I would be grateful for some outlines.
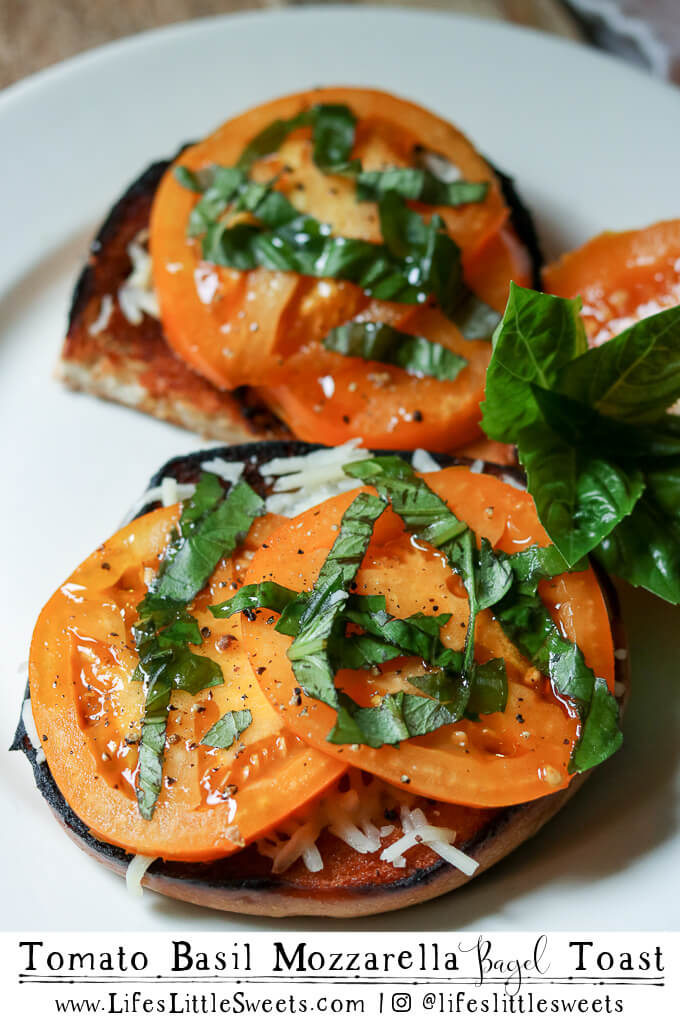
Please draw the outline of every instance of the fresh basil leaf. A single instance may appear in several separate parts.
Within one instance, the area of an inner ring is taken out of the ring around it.
[[[411,466],[399,456],[387,455],[350,463],[343,467],[345,474],[360,479],[366,484],[374,486],[383,497],[390,501],[395,511],[403,520],[408,529],[416,533],[424,540],[438,547],[465,531],[468,526],[453,515],[444,501],[429,488],[415,473]]]
[[[560,390],[590,406],[601,415],[635,424],[652,423],[661,418],[680,393],[680,306],[676,305],[639,321],[605,343],[594,348],[565,366],[560,376]]]
[[[196,193],[201,193],[205,190],[197,174],[185,166],[179,165],[173,168],[174,177],[181,186]]]
[[[463,718],[467,711],[470,694],[469,684],[460,675],[456,675],[446,670],[435,672],[426,673],[420,676],[409,677],[409,683],[421,690],[445,709],[450,716],[450,722],[455,722]]]
[[[215,504],[212,484],[209,498],[203,507],[203,494],[209,483],[200,481],[194,497],[179,522],[179,535],[173,554],[165,560],[151,590],[165,598],[185,603],[190,601],[206,583],[221,558],[230,555],[249,530],[254,519],[263,512],[264,502],[246,482],[240,482],[233,486],[226,497]],[[202,479],[215,477],[204,474]]]
[[[334,604],[343,601],[337,597],[338,590],[347,596],[347,588],[356,575],[369,544],[375,523],[386,508],[385,502],[368,493],[361,493],[353,501],[343,515],[338,535],[329,553],[320,570],[316,581],[310,594],[306,608],[300,622],[302,631],[312,621],[317,612],[318,607],[329,595]]]
[[[137,796],[140,813],[146,820],[151,819],[161,787],[167,718],[172,690],[183,690],[193,694],[224,682],[220,666],[209,657],[198,655],[189,648],[188,644],[201,645],[201,636],[197,621],[185,607],[204,586],[220,559],[231,554],[238,542],[264,507],[263,500],[245,483],[238,483],[226,494],[216,475],[203,472],[191,499],[184,503],[177,529],[172,535],[159,569],[147,593],[138,606],[139,621],[132,630],[140,659],[132,679],[143,682],[146,690],[145,711],[142,726],[137,784]]]
[[[345,355],[397,366],[414,375],[431,377],[441,380],[453,381],[467,364],[467,359],[439,344],[420,336],[404,333],[385,323],[373,322],[349,322],[334,329],[323,339],[323,346],[327,349]]]
[[[145,703],[145,720],[142,727],[138,761],[139,765],[136,792],[139,811],[143,818],[148,820],[152,817],[156,802],[161,790],[163,760],[166,732],[167,717],[172,689],[171,682],[161,675],[157,675],[147,688]]]
[[[236,200],[241,189],[246,185],[247,176],[237,168],[215,165],[204,169],[198,174],[193,174],[194,190],[202,191],[202,197],[192,208],[188,222],[187,233],[188,237],[199,237],[224,215],[231,203]]]
[[[418,613],[404,619],[392,617],[384,608],[384,598],[382,608],[364,609],[362,597],[350,596],[343,612],[343,619],[361,627],[366,633],[382,639],[397,650],[393,657],[400,655],[414,655],[431,665],[454,672],[459,672],[462,665],[462,656],[459,652],[444,645],[440,638],[440,629],[450,620],[450,614],[440,614],[433,617]],[[350,640],[354,641],[357,635],[352,635]]]
[[[299,214],[295,218],[273,228],[243,223],[228,228],[224,223],[213,223],[205,232],[202,244],[203,259],[215,264],[247,271],[259,267],[319,278],[335,278],[355,283],[369,295],[381,300],[392,300],[407,304],[423,303],[433,292],[439,298],[440,276],[434,273],[432,259],[416,250],[403,258],[397,258],[382,245],[351,238],[333,236],[328,226],[310,216]],[[442,294],[449,306],[451,302],[447,294]],[[439,248],[447,248],[444,240]],[[443,261],[439,254],[437,266]]]
[[[533,585],[527,582],[513,588],[494,609],[494,614],[507,636],[541,673],[549,677],[554,691],[574,705],[581,719],[581,735],[572,753],[570,771],[580,771],[606,760],[621,743],[613,739],[610,731],[596,723],[604,701],[610,699],[613,706],[607,714],[618,726],[618,708],[613,697],[596,691],[603,683],[587,665],[580,649],[562,636],[536,590],[537,578]],[[580,747],[587,731],[587,750],[580,754]],[[588,724],[592,713],[594,723]],[[602,735],[604,739],[598,741],[598,735]]]
[[[598,677],[595,682],[588,712],[583,722],[579,743],[574,750],[571,764],[573,771],[583,772],[599,764],[617,751],[621,747],[623,739],[619,726],[619,708],[616,700],[609,690],[605,681]]]
[[[633,509],[645,488],[643,474],[634,468],[622,468],[612,461],[593,455],[586,448],[571,446],[545,425],[538,424],[522,430],[518,436],[518,448],[520,459],[527,473],[529,489],[532,493],[540,519],[553,542],[568,564],[572,565],[595,548]]]
[[[500,323],[502,316],[493,308],[468,289],[466,294],[458,303],[454,312],[450,316],[465,340],[491,340],[494,332]]]
[[[477,596],[478,582],[476,572],[477,563],[475,535],[467,528],[460,536],[446,543],[442,547],[452,568],[458,573],[462,580],[468,597],[469,609],[469,614],[464,651],[462,673],[469,688],[474,666],[474,639],[476,619],[479,609]]]
[[[515,575],[508,560],[494,553],[490,543],[486,538],[482,538],[479,551],[474,553],[476,557],[475,572],[475,589],[478,608],[481,611],[492,607],[502,599],[509,589]]]
[[[137,799],[140,813],[145,820],[151,819],[161,787],[167,722],[170,701],[173,690],[182,689],[194,694],[206,688],[222,684],[223,678],[219,665],[209,658],[197,655],[184,646],[173,645],[162,648],[158,638],[146,639],[140,650],[140,660],[133,679],[143,680],[146,686],[146,696],[139,751],[139,765],[137,781]]]
[[[349,107],[339,104],[318,104],[290,118],[275,120],[254,137],[241,154],[236,167],[247,172],[257,160],[277,151],[292,132],[303,127],[312,126],[313,158],[316,165],[326,172],[335,172],[336,167],[342,169],[346,166],[354,141],[356,119]],[[354,170],[353,163],[348,166]]]
[[[358,161],[350,161],[350,156],[355,140],[356,117],[346,105],[336,104],[321,104],[315,107],[313,134],[313,158],[315,165],[327,173],[359,171],[360,165]]]
[[[342,669],[359,670],[369,669],[399,657],[405,654],[399,647],[391,644],[379,637],[369,634],[352,634],[348,636],[341,633],[331,633],[328,640],[327,647],[328,657],[334,674]]]
[[[505,711],[507,704],[508,687],[505,663],[503,659],[493,659],[481,664],[475,664],[474,671],[466,707],[466,715],[471,716],[477,716],[491,714]]]
[[[264,608],[280,613],[293,601],[299,597],[299,593],[276,583],[266,581],[255,584],[246,585],[240,588],[234,596],[223,602],[209,607],[210,611],[215,618],[226,619],[239,612]]]
[[[532,545],[523,550],[512,555],[496,554],[499,558],[503,558],[512,571],[515,579],[520,585],[528,585],[531,590],[536,590],[538,583],[542,580],[551,578],[570,571],[587,570],[588,562],[586,557],[571,566],[554,545],[544,546]]]
[[[420,736],[456,721],[448,708],[432,699],[400,692],[385,695],[378,706],[360,707],[352,703],[352,707],[343,706],[344,711],[338,712],[338,719],[327,739],[332,743],[343,744],[359,742],[375,748],[385,745],[395,745],[411,737]]]
[[[299,621],[299,631],[287,652],[297,679],[305,693],[337,709],[339,704],[334,681],[334,673],[326,651],[329,639],[348,597],[347,589],[359,569],[372,535],[375,522],[385,509],[385,502],[369,494],[361,493],[350,505],[343,516],[338,535],[310,593]]]
[[[277,119],[268,125],[251,140],[240,155],[237,165],[238,169],[248,172],[257,160],[277,151],[286,139],[293,131],[311,124],[314,119],[314,113],[312,109],[306,110],[288,119]]]
[[[252,723],[252,713],[247,710],[231,711],[226,713],[212,726],[200,741],[202,745],[228,750],[235,741]]]
[[[595,557],[609,573],[624,578],[632,585],[643,587],[659,597],[675,605],[680,604],[680,463],[673,467],[651,471],[646,476],[646,489],[632,511],[600,544],[594,552]]]
[[[172,640],[172,633],[191,635],[180,639],[180,643],[186,643],[201,644],[200,631],[195,618],[188,613],[184,604],[172,601],[156,593],[149,591],[137,607],[139,622],[133,626],[133,636],[142,640],[147,636],[152,636],[162,630],[167,639]]]
[[[357,178],[357,200],[378,202],[387,192],[394,191],[404,199],[418,201],[424,204],[454,207],[471,203],[478,203],[484,201],[489,187],[488,182],[472,182],[463,180],[445,181],[436,176],[430,171],[423,168],[395,167],[380,171],[362,171]]]
[[[488,437],[512,443],[521,429],[541,419],[531,387],[534,383],[546,389],[552,389],[561,369],[570,361],[586,351],[587,343],[584,328],[579,316],[580,300],[571,301],[532,291],[511,283],[507,308],[493,339],[493,356],[487,373],[486,398],[482,405],[482,426]]]

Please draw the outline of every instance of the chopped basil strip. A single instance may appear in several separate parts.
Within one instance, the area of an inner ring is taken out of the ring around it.
[[[490,438],[516,443],[540,519],[554,544],[570,566],[589,552],[610,572],[673,603],[680,603],[680,423],[669,411],[680,397],[680,307],[676,306],[644,318],[600,346],[588,349],[578,300],[568,300],[512,286],[505,315],[494,339],[494,350],[487,377],[483,427]]]
[[[229,749],[235,741],[252,723],[252,713],[248,710],[226,712],[209,730],[202,739],[200,744],[221,749]]]
[[[316,165],[326,172],[341,172],[348,169],[354,169],[358,164],[348,161],[354,141],[356,118],[348,107],[340,104],[318,104],[288,119],[277,119],[256,135],[243,151],[237,163],[238,169],[248,172],[255,161],[277,151],[292,132],[300,128],[312,126],[313,158]]]
[[[363,492],[350,505],[343,517],[339,533],[319,573],[299,621],[299,631],[287,652],[297,679],[305,693],[334,707],[338,706],[337,692],[334,683],[334,673],[326,651],[329,638],[348,596],[348,587],[359,569],[372,535],[374,523],[385,510],[385,502]]]
[[[403,619],[391,616],[386,610],[385,596],[374,596],[370,597],[351,595],[348,600],[343,615],[346,620],[361,627],[366,633],[385,640],[398,649],[398,655],[415,655],[432,666],[436,666],[448,671],[459,672],[462,664],[462,657],[460,653],[444,645],[440,639],[440,629],[450,620],[450,613],[431,616],[419,613]],[[352,635],[352,642],[357,635]]]
[[[355,137],[356,117],[346,105],[336,104],[321,104],[315,107],[314,123],[312,135],[314,164],[327,173],[339,173],[356,172],[361,168],[358,160],[350,160],[350,154],[354,144]]]
[[[177,536],[172,541],[150,590],[155,594],[167,599],[187,603],[203,588],[221,558],[231,553],[245,536],[255,518],[264,511],[264,503],[245,481],[237,483],[225,499],[219,482],[215,476],[203,474],[194,497],[182,513]],[[215,486],[219,489],[220,496],[216,494]],[[214,484],[208,481],[214,478]]]
[[[572,703],[578,711],[582,723],[580,737],[572,753],[570,771],[584,771],[605,760],[621,746],[622,738],[618,725],[618,706],[605,681],[596,677],[587,665],[580,649],[561,635],[537,591],[538,577],[523,581],[523,564],[508,595],[494,608],[494,614],[508,637],[541,673],[549,677],[555,692]],[[513,568],[513,557],[507,557],[506,562]]]
[[[341,694],[337,722],[327,739],[332,743],[345,744],[359,742],[375,748],[386,744],[395,745],[408,738],[426,734],[441,727],[455,722],[457,717],[449,711],[447,706],[432,699],[399,691],[395,694],[385,694],[378,706],[361,707]]]
[[[378,201],[387,191],[394,191],[405,199],[418,201],[424,204],[456,207],[465,204],[483,202],[486,196],[489,186],[488,182],[471,182],[463,180],[445,181],[436,176],[430,171],[423,168],[396,167],[381,171],[362,171],[357,178],[357,201]]]
[[[201,645],[199,625],[186,607],[204,586],[221,558],[230,555],[265,504],[246,483],[238,483],[226,494],[216,475],[203,473],[191,500],[184,504],[177,529],[173,532],[160,567],[145,596],[137,607],[139,619],[132,630],[140,659],[132,679],[144,682],[146,694],[140,746],[137,797],[140,812],[146,820],[152,817],[161,786],[167,719],[172,692],[180,689],[194,695],[207,688],[223,683],[221,668],[211,658],[195,654],[187,645]]]
[[[264,608],[280,613],[293,601],[299,597],[299,593],[273,582],[262,582],[257,584],[246,585],[240,588],[234,596],[224,602],[209,607],[210,611],[215,618],[227,619],[236,613]]]
[[[481,664],[476,664],[474,678],[467,705],[467,716],[477,716],[506,711],[508,690],[506,667],[503,659],[493,659]]]
[[[259,159],[276,152],[291,133],[300,128],[308,126],[312,123],[313,117],[312,110],[305,110],[289,119],[276,119],[255,136],[242,152],[237,163],[238,169],[248,172],[254,163]]]
[[[467,359],[439,344],[428,340],[424,337],[404,333],[385,323],[373,322],[351,322],[331,330],[323,341],[323,347],[343,355],[357,357],[397,366],[414,375],[433,377],[440,380],[454,380],[467,364]]]
[[[173,640],[167,635],[175,628],[173,623],[161,630],[156,630],[152,619],[140,617],[140,623],[133,630],[140,659],[132,678],[143,682],[146,690],[145,705],[139,753],[139,769],[137,783],[137,800],[141,815],[147,820],[151,818],[161,789],[164,748],[169,705],[173,690],[185,690],[192,694],[223,683],[223,677],[219,666],[212,659],[196,654],[187,647],[186,643]],[[196,621],[187,614],[183,606],[176,605],[178,618],[185,626],[198,628]],[[194,633],[185,638],[193,644],[201,644],[200,631],[196,642]]]
[[[345,473],[375,487],[386,497],[411,531],[442,550],[463,581],[468,595],[470,613],[462,672],[471,687],[466,709],[475,713],[475,704],[484,704],[484,688],[497,682],[488,669],[478,678],[481,667],[473,662],[475,616],[481,609],[491,608],[506,634],[526,657],[545,675],[549,677],[555,692],[574,704],[582,720],[580,739],[573,751],[570,766],[571,771],[582,771],[607,758],[621,744],[616,701],[586,664],[580,649],[561,635],[537,591],[540,579],[563,572],[565,561],[559,552],[532,548],[513,556],[493,552],[489,543],[483,540],[478,551],[473,533],[454,516],[446,505],[401,457],[385,456],[345,465]],[[584,568],[581,561],[574,568]]]

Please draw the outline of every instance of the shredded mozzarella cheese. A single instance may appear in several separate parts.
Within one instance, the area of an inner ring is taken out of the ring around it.
[[[230,462],[220,457],[215,457],[210,460],[203,461],[201,465],[202,470],[216,475],[228,483],[235,484],[239,481],[243,473],[246,463],[238,461]]]
[[[525,491],[525,486],[520,482],[512,475],[508,473],[504,473],[502,476],[502,481],[511,486],[521,491]]]
[[[433,472],[441,470],[441,467],[428,451],[419,448],[414,451],[412,458],[412,466],[415,471],[422,473]]]
[[[351,769],[347,774],[350,788],[345,791],[332,790],[310,809],[298,815],[294,815],[277,825],[275,833],[268,834],[257,842],[258,852],[273,861],[272,872],[280,875],[300,859],[310,871],[320,871],[324,868],[323,858],[316,844],[322,832],[327,831],[362,855],[381,851],[382,841],[395,832],[396,825],[377,826],[374,821],[384,819],[386,810],[399,806],[403,835],[382,851],[380,858],[398,868],[404,868],[407,862],[404,853],[421,843],[467,875],[474,874],[478,863],[454,846],[456,833],[450,829],[430,824],[420,808],[411,809],[415,796],[374,777],[367,784],[364,775],[357,769]]]
[[[468,876],[473,875],[479,864],[472,858],[454,846],[456,832],[450,829],[429,824],[423,811],[419,808],[411,810],[404,805],[401,809],[401,822],[404,835],[381,853],[381,859],[398,867],[405,867],[406,861],[403,855],[416,845],[423,844]]]
[[[343,465],[371,457],[370,451],[358,448],[359,439],[354,439],[339,447],[314,451],[309,454],[285,458],[277,458],[263,465],[260,469],[262,476],[275,478],[273,493],[267,498],[266,507],[269,512],[293,517],[329,498],[360,486],[362,481],[344,475]]]
[[[160,314],[157,296],[153,286],[151,257],[145,245],[148,240],[148,229],[139,232],[126,248],[132,264],[131,273],[119,288],[117,296],[120,309],[127,320],[134,325],[138,325],[142,322],[144,313],[158,319]]]
[[[164,477],[160,485],[148,489],[131,509],[128,519],[132,519],[146,506],[155,502],[161,502],[163,506],[170,506],[181,501],[188,499],[194,494],[196,487],[194,483],[178,483],[174,478]]]
[[[130,895],[138,898],[143,895],[142,880],[152,862],[158,858],[139,854],[133,857],[126,870],[126,884],[127,890]]]
[[[444,156],[434,151],[427,150],[422,153],[420,161],[422,165],[440,180],[449,183],[461,179],[461,172],[459,168],[453,164]]]
[[[109,324],[114,305],[113,300],[110,294],[104,294],[101,299],[99,314],[93,321],[88,328],[88,332],[91,336],[95,336],[101,333]]]

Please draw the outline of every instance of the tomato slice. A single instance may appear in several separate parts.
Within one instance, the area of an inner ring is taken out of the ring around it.
[[[453,382],[412,375],[400,368],[328,351],[318,342],[306,343],[298,352],[288,357],[274,384],[260,388],[260,394],[297,437],[336,446],[358,436],[365,445],[387,449],[412,449],[420,446],[435,452],[447,452],[481,437],[479,418],[491,348],[489,342],[465,340],[453,323],[435,308],[417,308],[374,302],[354,318],[361,320],[383,321],[414,335],[423,335],[466,358],[468,363]],[[532,281],[529,256],[509,226],[487,240],[475,254],[465,260],[466,278],[477,294],[500,312],[504,311],[511,279],[525,287]]]
[[[571,298],[580,295],[583,300],[582,314],[590,344],[599,345],[640,319],[680,303],[680,219],[657,223],[642,229],[623,232],[606,232],[592,239],[580,248],[566,254],[543,270],[544,289],[559,296]]]
[[[579,732],[579,722],[543,676],[512,645],[488,610],[477,616],[476,656],[479,661],[501,656],[506,662],[509,690],[507,711],[484,716],[477,722],[467,720],[403,742],[399,748],[335,745],[325,740],[336,718],[332,708],[300,694],[286,651],[291,639],[277,632],[269,622],[271,614],[259,612],[253,621],[242,620],[243,638],[259,682],[288,727],[308,743],[340,761],[359,767],[411,792],[470,807],[496,807],[528,801],[566,787],[572,778],[568,771],[569,758]],[[384,594],[389,612],[402,618],[414,613],[451,613],[451,619],[441,632],[444,643],[459,650],[463,647],[469,608],[462,584],[437,552],[415,543],[393,511],[387,509],[378,522],[356,581],[358,594]],[[547,544],[547,536],[539,523],[531,497],[498,479],[472,473],[467,468],[455,467],[423,476],[456,514],[499,549],[513,553],[533,543]],[[275,532],[254,556],[245,583],[271,579],[300,591],[311,587],[337,533],[343,513],[357,494],[357,489],[315,507]],[[580,646],[590,667],[613,688],[614,668],[613,646],[605,602],[592,570],[562,576],[541,584],[541,596],[562,632]],[[341,670],[336,684],[362,705],[370,705],[376,696],[408,688],[408,677],[423,673],[422,662],[407,657],[385,665],[378,673]]]
[[[186,238],[187,221],[197,196],[180,185],[169,170],[160,184],[152,209],[150,245],[154,278],[167,340],[181,358],[216,385],[229,390],[245,383],[257,385],[278,368],[281,358],[307,341],[320,340],[330,328],[348,320],[366,305],[367,299],[356,286],[338,281],[303,279],[294,274],[264,270],[241,272],[204,264],[199,244]],[[325,88],[286,97],[264,104],[227,122],[205,140],[183,152],[178,162],[195,171],[212,164],[234,165],[248,142],[276,119],[287,119],[318,103],[347,104],[358,118],[354,152],[367,170],[411,165],[414,147],[421,146],[448,159],[467,180],[490,182],[485,200],[456,208],[423,207],[424,214],[438,213],[463,251],[473,251],[499,231],[509,216],[497,179],[488,165],[458,130],[432,113],[402,99],[377,91],[347,88]],[[312,161],[311,128],[302,128],[290,135],[278,152],[255,162],[251,172],[255,180],[268,180],[279,174],[277,186],[300,210],[330,224],[336,234],[376,242],[381,240],[375,203],[356,203],[353,182],[340,176],[323,174]],[[290,329],[289,305],[294,307],[295,330]]]
[[[206,636],[199,652],[220,663],[226,683],[193,696],[175,691],[169,716],[161,792],[151,821],[141,818],[136,800],[137,747],[144,702],[142,684],[130,680],[137,660],[131,633],[138,603],[146,592],[145,571],[156,568],[178,514],[177,507],[157,510],[124,527],[79,566],[47,603],[35,627],[30,656],[31,705],[49,767],[65,799],[96,837],[131,852],[177,860],[208,860],[232,854],[322,791],[343,773],[344,764],[307,746],[286,727],[253,680],[245,651],[238,639],[234,621],[215,621],[206,608],[237,586],[245,562],[223,561],[191,608]],[[200,745],[201,739],[226,711],[250,708],[253,722],[228,751]],[[258,521],[259,540],[267,533]]]

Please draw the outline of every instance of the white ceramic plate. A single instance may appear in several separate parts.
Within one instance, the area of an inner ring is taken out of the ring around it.
[[[0,96],[3,214],[0,236],[0,404],[3,454],[2,533],[0,745],[7,748],[20,707],[32,624],[44,601],[80,560],[114,530],[152,472],[169,457],[201,445],[195,436],[119,407],[66,392],[52,378],[72,286],[95,227],[122,189],[145,165],[253,103],[320,83],[364,84],[391,90],[431,107],[463,128],[492,159],[517,176],[524,198],[534,211],[548,256],[606,228],[625,228],[680,215],[678,189],[680,93],[585,48],[497,23],[393,10],[337,8],[228,17],[178,26],[100,49],[28,80]],[[360,923],[374,929],[604,929],[660,929],[678,927],[679,907],[673,893],[678,863],[676,797],[678,768],[678,611],[626,590],[623,609],[631,632],[635,688],[626,723],[626,748],[603,768],[544,832],[478,882],[442,901]],[[130,900],[121,881],[78,851],[53,821],[22,756],[3,754],[0,776],[4,889],[2,923],[8,929],[216,929],[328,927],[329,922],[276,922],[211,913],[147,893],[142,900]]]

